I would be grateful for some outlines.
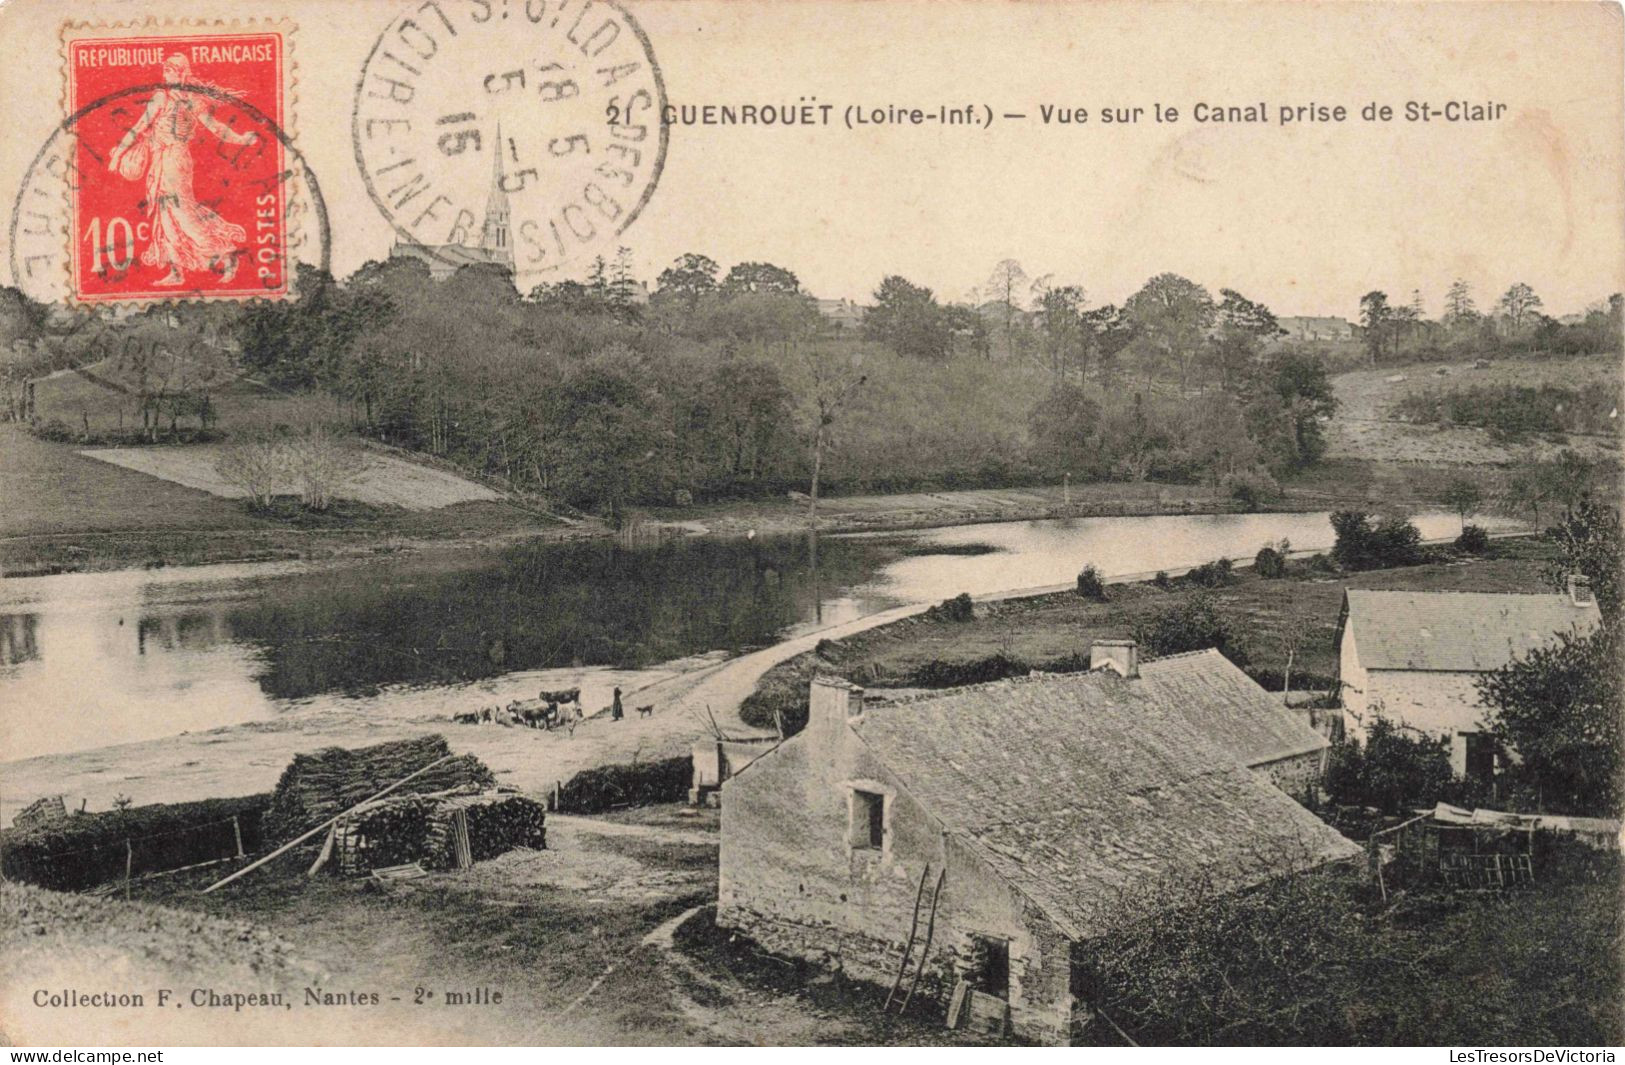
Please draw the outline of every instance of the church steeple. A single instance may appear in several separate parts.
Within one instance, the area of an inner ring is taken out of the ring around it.
[[[492,184],[490,189],[482,234],[481,245],[486,251],[504,259],[511,258],[512,252],[509,237],[509,227],[510,211],[506,192],[503,187],[503,165],[502,161],[503,141],[499,122],[497,128],[493,164]]]

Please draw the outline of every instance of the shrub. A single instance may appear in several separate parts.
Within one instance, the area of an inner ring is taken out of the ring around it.
[[[962,661],[932,660],[916,668],[903,678],[904,686],[927,688],[955,687],[994,681],[1016,676],[1024,676],[1032,670],[1031,664],[1001,651],[981,658]]]
[[[1106,601],[1108,596],[1105,584],[1099,569],[1094,564],[1088,564],[1077,574],[1077,593],[1081,596],[1095,601],[1102,602]]]
[[[1485,553],[1491,548],[1489,537],[1485,530],[1479,526],[1470,524],[1463,527],[1462,531],[1454,543],[1457,550],[1467,554],[1480,555]]]
[[[1225,586],[1231,582],[1233,574],[1233,565],[1229,559],[1221,558],[1193,568],[1188,575],[1191,582],[1205,588],[1216,588]]]
[[[1336,538],[1332,554],[1339,565],[1352,571],[1390,566],[1415,565],[1425,558],[1420,545],[1421,535],[1415,525],[1400,517],[1376,519],[1361,510],[1335,511],[1330,518]]]
[[[1245,511],[1255,511],[1266,502],[1277,497],[1280,491],[1278,483],[1264,471],[1240,474],[1229,479],[1228,483],[1232,500],[1239,504]]]
[[[974,602],[968,593],[960,593],[959,595],[946,599],[926,612],[926,617],[932,620],[960,623],[972,622],[975,617]]]
[[[1286,557],[1283,553],[1272,546],[1266,545],[1259,550],[1255,556],[1255,571],[1262,579],[1278,579],[1284,576],[1286,571]]]
[[[1133,636],[1146,650],[1155,655],[1166,655],[1215,648],[1240,667],[1246,665],[1247,657],[1237,644],[1231,630],[1218,613],[1213,598],[1206,594],[1197,594],[1181,602],[1172,604],[1136,625]]]
[[[1329,761],[1325,784],[1329,798],[1337,804],[1375,807],[1388,814],[1398,814],[1415,806],[1429,806],[1451,796],[1452,777],[1447,742],[1425,737],[1400,728],[1384,717],[1376,716],[1367,729],[1364,743],[1350,741],[1335,745]]]
[[[76,439],[75,435],[61,419],[53,418],[33,428],[34,435],[44,440],[55,442],[71,442]]]
[[[1158,588],[1164,591],[1169,591],[1172,587],[1172,582],[1166,571],[1158,570],[1151,583]]]

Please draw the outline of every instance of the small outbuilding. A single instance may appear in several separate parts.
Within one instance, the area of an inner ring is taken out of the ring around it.
[[[1600,625],[1600,612],[1586,577],[1575,575],[1569,578],[1566,592],[1554,594],[1484,593],[1345,590],[1338,631],[1339,677],[1346,735],[1362,740],[1372,720],[1382,716],[1399,726],[1430,737],[1448,739],[1452,769],[1459,778],[1492,776],[1498,751],[1483,730],[1477,682],[1484,675],[1557,640],[1558,633],[1587,634]]]

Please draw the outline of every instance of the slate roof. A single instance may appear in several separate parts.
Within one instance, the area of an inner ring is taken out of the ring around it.
[[[1214,648],[1201,651],[1164,657],[1140,664],[1141,681],[1165,708],[1181,715],[1195,730],[1219,743],[1245,765],[1255,767],[1277,760],[1324,749],[1330,741],[1309,725],[1305,715],[1288,709],[1279,696],[1267,692]]]
[[[1566,594],[1524,594],[1380,591],[1350,589],[1345,592],[1343,629],[1352,627],[1360,665],[1368,670],[1480,672],[1496,669],[1538,647],[1555,642],[1555,634],[1576,628],[1589,633],[1601,618],[1596,603],[1577,608]]]
[[[1105,670],[1082,674],[1035,676],[870,703],[850,726],[918,801],[1074,939],[1105,929],[1141,887],[1209,876],[1222,891],[1240,889],[1286,872],[1358,854],[1358,848],[1247,767],[1217,739],[1203,734],[1176,703],[1177,686],[1124,679]]]

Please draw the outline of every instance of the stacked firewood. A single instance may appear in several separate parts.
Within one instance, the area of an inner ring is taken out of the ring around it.
[[[394,866],[418,860],[424,854],[429,815],[434,803],[433,799],[417,796],[387,798],[366,806],[342,819],[335,829],[335,845],[339,873],[347,876],[362,875],[374,868]]]
[[[460,814],[467,829],[469,861],[487,860],[517,848],[545,849],[545,806],[514,793],[486,792],[482,794],[443,794],[381,799],[346,816],[336,827],[334,842],[338,872],[347,876],[363,875],[372,870],[418,861],[426,868],[440,870],[459,868],[455,824]]]
[[[365,800],[416,771],[451,755],[444,736],[431,735],[354,749],[334,747],[296,756],[281,776],[264,821],[269,839],[288,839]],[[432,793],[460,787],[494,787],[495,779],[489,768],[470,754],[445,761],[403,785],[395,795]]]
[[[512,793],[486,793],[478,796],[453,797],[439,801],[428,817],[423,864],[431,869],[450,869],[458,866],[454,824],[460,812],[466,822],[470,851],[473,862],[488,860],[517,848],[545,849],[545,807],[536,801]]]

